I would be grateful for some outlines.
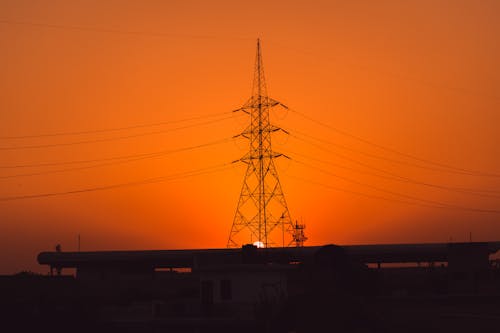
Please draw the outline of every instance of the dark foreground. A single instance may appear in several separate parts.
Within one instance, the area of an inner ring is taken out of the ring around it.
[[[301,262],[273,262],[250,247],[239,252],[239,262],[228,260],[224,263],[194,265],[190,268],[168,269],[138,270],[120,263],[101,262],[93,267],[86,261],[85,274],[76,277],[60,275],[44,276],[28,273],[0,277],[0,310],[2,331],[9,332],[250,332],[416,332],[497,332],[500,318],[500,270],[495,260],[477,263],[482,257],[468,254],[476,252],[473,245],[461,249],[453,260],[408,264],[368,264],[355,259],[340,247],[328,246],[316,249],[313,255]]]

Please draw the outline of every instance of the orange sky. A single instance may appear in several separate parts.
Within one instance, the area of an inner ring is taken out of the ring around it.
[[[79,135],[14,139],[4,137],[125,127],[223,113],[242,106],[251,93],[256,37],[261,37],[269,95],[315,119],[375,143],[433,161],[485,172],[500,173],[499,125],[500,51],[500,4],[496,1],[147,1],[14,1],[0,1],[0,167],[106,158],[155,152],[202,144],[234,136],[246,126],[245,117],[227,115],[185,123]],[[316,124],[291,111],[275,110],[271,120],[295,134],[303,133],[347,148],[319,142],[316,146],[280,133],[273,142],[275,150],[285,152],[294,159],[278,161],[278,169],[292,217],[307,223],[308,245],[336,244],[466,241],[471,233],[474,240],[500,240],[500,214],[428,207],[375,199],[346,191],[412,202],[374,188],[462,207],[500,210],[500,177],[462,175],[417,168],[408,164],[424,164],[364,143]],[[36,254],[61,243],[63,250],[75,250],[80,232],[83,250],[225,247],[245,170],[240,164],[226,170],[168,182],[56,197],[0,202],[0,273],[12,273],[23,269],[40,270],[35,261]],[[105,163],[93,163],[24,168],[0,168],[0,197],[58,192],[130,182],[204,168],[233,161],[245,154],[246,142],[238,140],[151,159],[55,173],[45,172]],[[456,192],[374,176],[379,170],[435,185],[483,190],[483,196]],[[98,140],[155,132],[163,133],[99,142],[39,148],[18,147]],[[360,182],[356,185],[331,174]],[[337,191],[311,182],[346,190]],[[193,124],[173,132],[169,129]],[[19,177],[28,173],[46,173]]]

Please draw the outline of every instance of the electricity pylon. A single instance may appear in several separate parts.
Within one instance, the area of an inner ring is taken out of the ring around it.
[[[257,39],[257,50],[252,92],[252,96],[238,111],[244,112],[250,115],[250,125],[239,135],[249,140],[249,151],[239,161],[246,163],[247,167],[237,207],[227,245],[227,247],[239,247],[248,243],[252,243],[260,247],[284,246],[296,242],[296,226],[293,224],[276,170],[274,159],[284,155],[273,151],[271,144],[271,134],[282,129],[270,123],[269,110],[278,105],[284,105],[268,96],[264,73],[260,41]]]

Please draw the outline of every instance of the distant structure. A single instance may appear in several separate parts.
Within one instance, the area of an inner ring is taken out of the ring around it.
[[[500,242],[481,242],[408,244],[337,245],[259,248],[246,244],[242,248],[128,251],[69,252],[41,252],[37,261],[53,270],[73,269],[77,275],[37,276],[22,274],[11,277],[0,276],[2,320],[2,328],[11,320],[16,329],[5,332],[46,332],[45,327],[77,327],[71,332],[234,332],[243,333],[266,332],[400,332],[402,327],[412,327],[411,332],[498,332],[498,310],[500,306],[500,262],[494,258],[500,249]],[[26,324],[30,329],[18,327]]]
[[[305,238],[302,232],[297,233],[296,227],[291,218],[273,159],[285,155],[273,151],[271,143],[271,134],[282,129],[270,123],[269,110],[273,107],[280,105],[286,108],[282,103],[273,99],[268,96],[264,73],[260,41],[258,39],[252,94],[249,100],[238,111],[244,112],[250,115],[250,125],[239,135],[250,140],[249,152],[239,160],[247,165],[242,188],[227,245],[228,248],[240,247],[245,244],[252,243],[259,247],[265,247],[288,246],[293,244],[302,245]],[[295,239],[297,234],[300,239]]]
[[[298,222],[295,223],[294,228],[293,242],[294,242],[296,247],[303,247],[304,243],[307,239],[307,238],[305,235],[304,228],[305,230],[305,224],[298,224]]]

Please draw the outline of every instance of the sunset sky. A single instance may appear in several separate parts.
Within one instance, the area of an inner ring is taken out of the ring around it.
[[[256,39],[261,38],[269,95],[291,107],[272,110],[271,120],[291,133],[273,136],[273,148],[291,157],[277,161],[278,171],[292,217],[306,224],[307,245],[467,241],[500,240],[500,1],[177,1],[73,0],[48,1],[0,0],[0,275],[25,270],[45,271],[36,262],[36,255],[61,243],[63,251],[77,250],[77,234],[81,234],[81,250],[220,248],[226,245],[245,170],[244,164],[229,164],[245,154],[248,142],[230,138],[243,130],[250,119],[231,111],[241,106],[251,95]],[[138,182],[162,176],[167,181],[88,192],[37,198],[17,198],[35,195],[76,191]]]

